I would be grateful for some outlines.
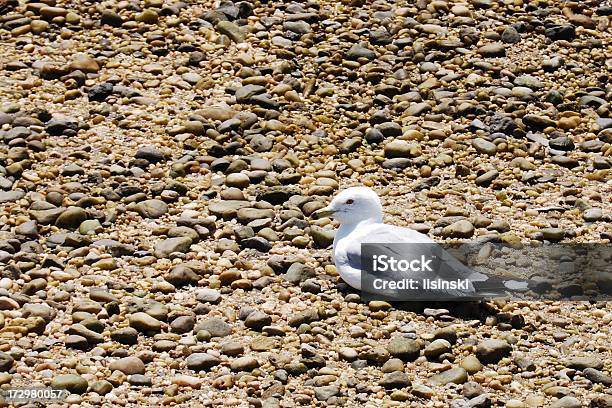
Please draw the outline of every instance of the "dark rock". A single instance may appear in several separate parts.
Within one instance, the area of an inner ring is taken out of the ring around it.
[[[106,9],[102,11],[101,16],[101,20],[100,20],[103,25],[109,25],[115,27],[119,27],[123,24],[123,20],[121,16],[117,13],[114,11]]]
[[[14,361],[13,357],[10,355],[6,353],[2,352],[0,352],[0,371],[5,372],[6,372],[10,371],[13,365]]]
[[[101,102],[106,100],[106,98],[113,94],[113,83],[103,83],[102,84],[96,85],[90,88],[87,93],[89,101],[94,101]]]
[[[575,27],[570,24],[565,25],[556,25],[545,29],[545,36],[550,39],[554,41],[564,40],[568,41],[572,41],[576,38],[576,34]]]
[[[494,115],[489,117],[487,121],[489,128],[491,134],[497,133],[501,133],[507,135],[512,135],[514,131],[518,127],[516,123],[509,117],[503,115],[499,113],[495,113]]]
[[[139,148],[134,156],[138,159],[143,159],[151,163],[157,163],[165,160],[165,156],[156,146],[152,145],[147,145]]]
[[[272,318],[265,313],[258,311],[254,311],[248,315],[245,321],[245,326],[252,329],[257,330],[261,330],[265,326],[269,326],[272,322]]]
[[[514,44],[520,42],[521,38],[520,34],[519,33],[515,28],[511,26],[507,26],[504,30],[501,36],[501,38],[502,42],[510,44]]]
[[[56,376],[51,382],[51,387],[57,389],[64,389],[68,390],[71,394],[83,394],[87,391],[88,387],[88,382],[84,378],[79,375],[71,374],[67,374]]]
[[[375,52],[370,49],[360,45],[355,45],[346,53],[346,58],[350,60],[355,60],[360,58],[364,58],[370,60],[374,60],[377,56],[376,52]]]
[[[612,386],[612,377],[609,376],[598,370],[594,368],[589,367],[585,369],[584,368],[583,373],[586,378],[595,383],[599,383],[605,386],[610,387]]]

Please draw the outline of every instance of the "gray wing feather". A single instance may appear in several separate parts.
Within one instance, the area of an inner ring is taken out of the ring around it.
[[[359,270],[363,270],[361,256],[361,243],[371,244],[374,253],[398,259],[416,259],[424,255],[428,257],[436,257],[441,261],[435,271],[435,276],[430,272],[394,272],[386,271],[377,273],[377,277],[386,280],[398,280],[412,278],[421,281],[425,279],[436,279],[451,280],[458,279],[485,280],[488,276],[474,272],[460,262],[429,237],[416,231],[405,228],[388,225],[374,226],[361,240],[357,240],[347,249],[347,260],[350,267]],[[449,298],[470,297],[474,295],[475,289],[470,282],[468,290],[440,290],[430,291],[422,290],[418,291],[419,298],[445,297]],[[388,290],[384,291],[376,291],[376,294],[392,298],[401,297],[397,291]],[[392,244],[415,244],[414,246],[398,245]]]

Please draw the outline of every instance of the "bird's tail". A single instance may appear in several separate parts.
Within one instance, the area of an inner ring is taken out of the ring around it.
[[[529,282],[526,280],[504,279],[496,276],[487,276],[487,280],[478,281],[476,280],[472,281],[475,291],[478,296],[488,297],[503,296],[515,293],[526,292],[529,288]]]

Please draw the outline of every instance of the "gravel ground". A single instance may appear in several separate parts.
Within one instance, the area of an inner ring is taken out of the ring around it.
[[[612,351],[611,344],[612,302],[498,302],[482,305],[425,305],[415,309],[379,301],[365,302],[341,282],[329,257],[335,226],[331,220],[309,217],[343,187],[361,184],[373,187],[383,198],[386,222],[410,226],[439,240],[494,239],[512,243],[609,243],[612,236],[612,133],[610,73],[612,69],[612,6],[606,1],[515,0],[415,1],[226,2],[145,0],[139,1],[0,0],[0,384],[2,388],[37,385],[67,388],[71,393],[66,402],[47,406],[102,406],[267,407],[320,406],[373,407],[612,407]]]

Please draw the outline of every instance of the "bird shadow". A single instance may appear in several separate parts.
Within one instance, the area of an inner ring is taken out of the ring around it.
[[[482,300],[464,301],[398,301],[392,300],[387,302],[392,305],[395,309],[419,314],[441,320],[451,320],[455,319],[470,320],[479,320],[484,321],[490,316],[497,316],[500,312],[495,305],[490,302]],[[337,290],[345,296],[352,294],[354,300],[367,305],[371,299],[363,298],[361,292],[352,288],[344,283],[338,283]],[[359,296],[358,300],[354,295]]]

